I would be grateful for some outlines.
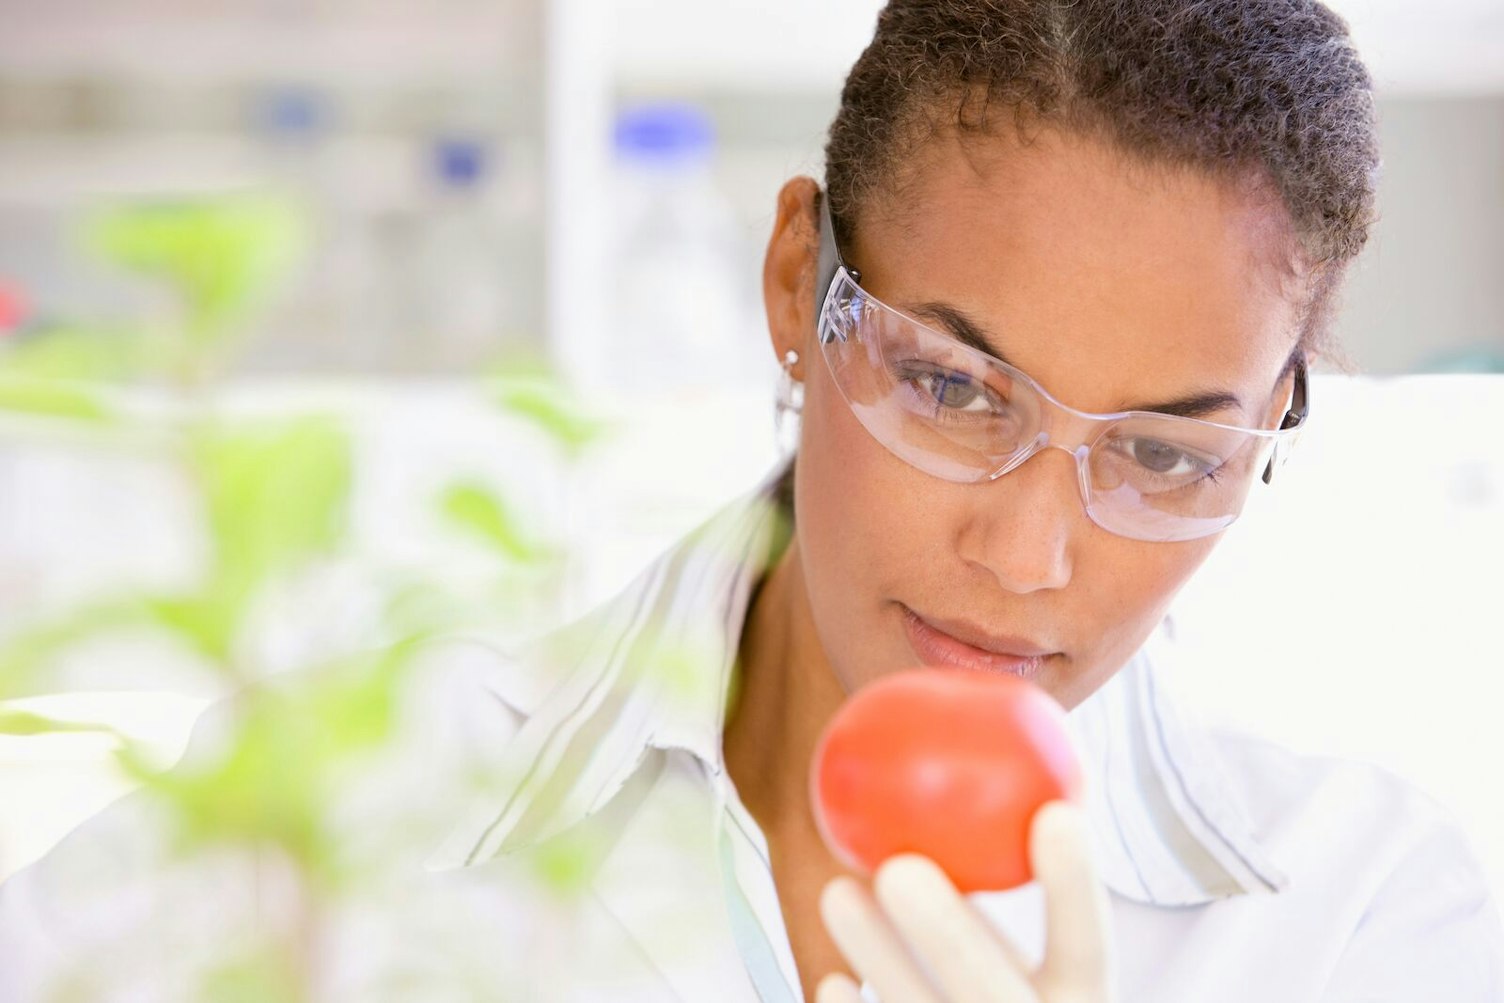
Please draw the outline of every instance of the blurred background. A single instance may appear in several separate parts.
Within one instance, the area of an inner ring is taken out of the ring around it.
[[[148,289],[78,253],[77,216],[101,199],[178,199],[272,190],[296,202],[309,227],[299,262],[245,327],[252,336],[232,367],[235,374],[462,375],[516,348],[538,351],[567,366],[572,380],[663,384],[671,375],[632,366],[642,329],[745,354],[748,364],[714,368],[752,382],[765,379],[756,275],[777,183],[795,172],[820,173],[822,141],[846,70],[869,36],[877,0],[835,0],[817,5],[576,0],[445,0],[421,7],[375,0],[226,2],[67,0],[43,4],[9,0],[0,51],[0,278],[4,281],[0,323],[15,333],[63,322],[116,324],[157,307]],[[1397,0],[1338,2],[1379,82],[1385,163],[1381,226],[1351,288],[1341,330],[1355,365],[1369,373],[1429,372],[1495,366],[1501,351],[1504,137],[1504,14],[1488,0],[1450,0],[1420,16]],[[690,267],[707,302],[672,323],[652,284]]]
[[[377,641],[481,617],[519,638],[590,607],[725,500],[753,486],[776,458],[771,405],[776,371],[762,321],[759,268],[778,184],[797,172],[820,176],[822,143],[846,70],[869,38],[878,0],[431,0],[0,0],[0,878],[141,777],[117,764],[122,743],[169,762],[204,703],[251,678],[327,660]],[[1504,343],[1504,8],[1492,0],[1338,2],[1377,80],[1384,165],[1378,228],[1350,283],[1337,331],[1359,376],[1321,375],[1314,388],[1316,421],[1275,492],[1263,492],[1176,610],[1187,657],[1175,673],[1193,710],[1215,726],[1246,728],[1312,753],[1363,756],[1419,782],[1462,819],[1504,890],[1504,806],[1488,764],[1504,757],[1498,713],[1504,656],[1493,629],[1504,588]]]

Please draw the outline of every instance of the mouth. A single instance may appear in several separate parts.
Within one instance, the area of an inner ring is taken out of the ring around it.
[[[1033,681],[1038,677],[1046,661],[1059,652],[1053,652],[1025,639],[1008,637],[992,637],[965,625],[928,621],[900,603],[909,644],[922,663],[929,665],[1008,674]]]

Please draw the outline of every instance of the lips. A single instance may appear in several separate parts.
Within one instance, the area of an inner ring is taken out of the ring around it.
[[[906,606],[901,605],[906,633],[910,645],[923,664],[1002,673],[1029,679],[1037,677],[1048,658],[1057,653],[1026,639],[988,635],[970,626],[953,621],[931,620],[920,616]]]

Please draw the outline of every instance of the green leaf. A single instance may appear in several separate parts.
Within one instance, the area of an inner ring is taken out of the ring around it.
[[[533,859],[536,868],[535,873],[551,888],[562,893],[576,893],[583,890],[591,875],[589,856],[584,852],[559,840],[551,840],[542,845]]]
[[[339,758],[361,753],[377,747],[389,738],[396,719],[396,698],[402,675],[421,639],[411,639],[373,654],[356,656],[333,668],[314,674],[307,698],[307,709],[315,724],[323,752],[332,757]]]
[[[67,649],[112,630],[139,625],[148,619],[148,610],[135,598],[115,598],[89,604],[47,620],[25,626],[0,641],[0,699],[45,690],[47,671],[58,656]]]
[[[303,984],[290,945],[281,946],[268,942],[255,945],[254,949],[232,958],[205,974],[196,997],[206,1003],[296,1003],[309,997],[309,987]]]
[[[200,342],[218,340],[280,278],[289,272],[308,241],[308,227],[303,214],[292,202],[263,193],[211,200],[189,200],[125,204],[99,210],[85,223],[84,244],[107,262],[166,280],[183,300],[190,339]]]
[[[228,666],[232,657],[235,634],[244,608],[248,602],[248,596],[229,592],[219,581],[208,583],[202,593],[183,596],[147,596],[141,602],[158,625],[173,633],[193,650],[221,666]]]
[[[97,390],[84,384],[48,379],[39,379],[0,372],[0,410],[33,415],[103,424],[113,420],[113,414],[102,401]]]
[[[56,327],[30,335],[0,354],[0,376],[42,380],[93,381],[113,380],[137,373],[147,355],[144,339],[138,332],[119,330],[90,330],[71,327]]]
[[[603,435],[609,427],[607,423],[588,415],[562,384],[553,379],[544,377],[511,377],[499,381],[496,387],[496,400],[503,409],[536,425],[544,431],[572,458],[576,457]]]
[[[435,632],[456,628],[463,620],[466,604],[448,582],[421,580],[407,581],[392,585],[384,600],[381,622],[389,629],[399,634]]]
[[[333,419],[314,416],[249,428],[209,429],[199,434],[194,460],[206,498],[209,529],[215,557],[213,600],[233,606],[243,602],[260,584],[310,558],[333,550],[343,535],[352,482],[351,444],[343,427]]]
[[[541,563],[555,556],[550,549],[529,537],[509,511],[503,498],[487,486],[473,482],[456,482],[445,489],[439,501],[441,514],[452,524],[481,538],[502,556],[518,563]]]
[[[0,734],[15,736],[32,736],[57,733],[101,733],[119,737],[119,733],[107,725],[59,720],[31,712],[0,706]]]

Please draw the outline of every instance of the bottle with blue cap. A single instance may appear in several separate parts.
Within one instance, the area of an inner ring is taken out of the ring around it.
[[[614,241],[615,297],[605,348],[611,381],[623,392],[656,395],[675,390],[706,391],[746,376],[744,361],[752,349],[746,318],[754,315],[752,271],[746,267],[746,242],[731,205],[714,181],[715,131],[707,114],[691,103],[652,103],[631,107],[619,113],[615,128]]]
[[[521,237],[505,230],[493,199],[500,152],[495,143],[464,135],[448,135],[435,140],[429,150],[429,188],[422,223],[416,303],[404,335],[410,365],[418,369],[443,370],[472,367],[499,353],[515,322],[517,286],[506,265],[508,245]]]

